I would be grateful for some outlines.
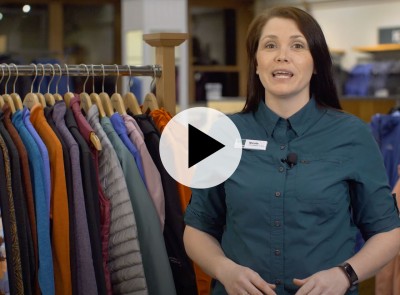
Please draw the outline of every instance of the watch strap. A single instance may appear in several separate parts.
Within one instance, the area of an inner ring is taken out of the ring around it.
[[[350,284],[350,288],[348,289],[352,289],[352,287],[355,287],[358,283],[358,277],[354,270],[350,264],[346,262],[343,263],[337,266],[343,270],[348,279]]]

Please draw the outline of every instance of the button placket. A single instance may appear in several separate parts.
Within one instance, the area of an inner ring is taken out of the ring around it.
[[[274,214],[271,217],[271,235],[274,245],[271,245],[270,251],[272,266],[276,272],[276,276],[272,279],[277,286],[282,284],[282,279],[284,275],[284,259],[282,255],[283,243],[283,205],[284,199],[283,197],[285,185],[287,169],[285,165],[281,160],[287,158],[288,142],[287,132],[288,128],[288,123],[280,119],[274,131],[274,137],[276,145],[276,155],[279,160],[279,162],[276,168],[279,174],[279,181],[275,183],[276,187],[273,193],[273,199],[272,206]]]

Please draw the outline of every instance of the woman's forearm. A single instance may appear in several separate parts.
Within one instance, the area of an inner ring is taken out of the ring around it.
[[[369,239],[358,253],[346,261],[351,264],[359,279],[359,281],[363,281],[373,276],[394,257],[400,252],[400,227],[387,232],[377,234]]]
[[[184,243],[186,251],[189,257],[198,265],[209,275],[214,278],[218,279],[220,270],[234,263],[234,262],[227,258],[224,253],[218,241],[212,236],[195,228],[188,226],[186,226],[184,233]]]

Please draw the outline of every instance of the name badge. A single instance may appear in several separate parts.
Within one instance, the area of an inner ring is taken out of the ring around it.
[[[266,150],[266,148],[268,143],[269,142],[260,140],[244,139],[237,139],[235,143],[235,148],[241,148],[251,150]]]

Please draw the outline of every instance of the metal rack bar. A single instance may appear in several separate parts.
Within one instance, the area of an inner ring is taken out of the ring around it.
[[[34,76],[37,69],[37,75],[42,76],[61,76],[72,76],[94,76],[142,76],[161,77],[162,70],[160,65],[135,66],[121,65],[92,65],[70,65],[60,65],[60,67],[56,64],[43,64],[43,68],[41,64],[20,65],[8,64],[0,64],[0,75],[5,76]]]

